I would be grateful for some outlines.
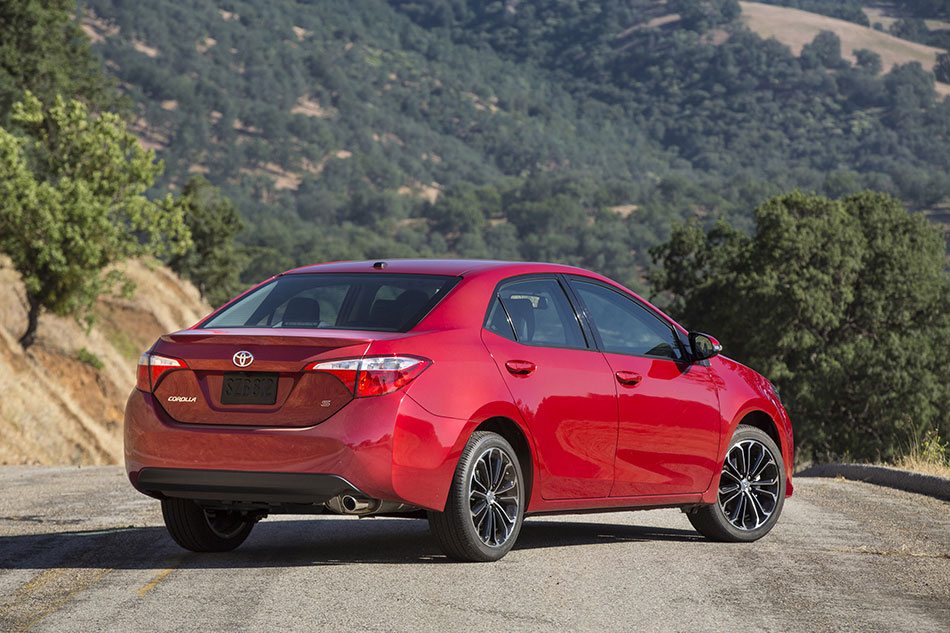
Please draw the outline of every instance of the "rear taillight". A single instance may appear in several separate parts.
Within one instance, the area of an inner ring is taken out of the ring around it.
[[[189,367],[184,361],[145,352],[138,360],[136,376],[136,384],[137,388],[144,391],[151,392],[157,384],[160,377],[171,370]]]
[[[370,357],[359,359],[345,359],[314,363],[307,366],[304,370],[328,373],[337,377],[353,392],[355,397],[377,396],[395,392],[417,378],[432,362],[422,358],[403,356],[387,356],[385,357]]]

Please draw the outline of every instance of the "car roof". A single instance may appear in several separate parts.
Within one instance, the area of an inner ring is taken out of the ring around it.
[[[283,274],[325,273],[329,272],[340,273],[378,273],[424,274],[462,276],[486,272],[503,270],[511,275],[537,273],[554,273],[581,274],[600,278],[602,276],[580,268],[565,265],[531,262],[516,262],[492,260],[452,259],[384,259],[380,260],[348,261],[313,265],[288,271]],[[386,264],[380,268],[376,264]]]

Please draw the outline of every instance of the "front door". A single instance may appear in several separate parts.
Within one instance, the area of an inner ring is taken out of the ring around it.
[[[714,473],[720,438],[720,417],[717,391],[706,366],[689,362],[669,322],[626,293],[592,280],[572,277],[571,286],[586,308],[616,382],[619,406],[619,431],[614,485],[610,496],[664,495],[702,492],[707,489]]]
[[[608,496],[613,482],[617,435],[617,410],[616,393],[610,368],[603,355],[586,339],[573,309],[557,278],[548,276],[516,279],[501,285],[492,305],[482,338],[493,357],[537,446],[541,468],[538,478],[543,499],[570,499]]]

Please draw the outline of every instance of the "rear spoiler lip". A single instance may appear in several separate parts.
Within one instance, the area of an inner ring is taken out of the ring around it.
[[[368,345],[377,340],[388,340],[404,337],[405,333],[393,332],[378,332],[347,330],[329,330],[246,328],[231,328],[224,330],[186,330],[162,335],[159,340],[170,344],[193,343],[239,345],[301,345],[319,347],[341,347],[357,345]]]

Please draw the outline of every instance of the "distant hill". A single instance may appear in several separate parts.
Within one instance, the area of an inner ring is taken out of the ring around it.
[[[41,316],[37,342],[25,353],[16,341],[26,322],[26,309],[19,275],[10,267],[8,258],[0,257],[0,392],[0,464],[114,464],[122,461],[122,426],[126,399],[135,384],[136,359],[163,333],[190,326],[210,311],[195,288],[160,265],[150,267],[138,261],[127,262],[127,276],[138,285],[133,299],[101,298],[96,307],[97,323],[87,335],[77,321],[48,314]]]
[[[932,71],[938,54],[945,52],[941,49],[905,40],[890,34],[849,22],[796,9],[753,2],[740,2],[742,9],[742,21],[764,38],[772,37],[789,46],[796,55],[800,55],[803,47],[812,41],[823,30],[834,32],[841,40],[843,55],[855,61],[854,51],[862,49],[870,50],[880,55],[883,67],[886,71],[895,66],[917,61],[925,70]],[[935,88],[939,95],[950,96],[950,84],[937,82]]]
[[[797,187],[837,196],[867,187],[896,194],[918,210],[950,201],[950,103],[935,92],[933,74],[911,56],[885,35],[862,29],[862,41],[835,20],[732,0],[550,0],[487,2],[480,0],[354,0],[350,2],[219,0],[172,1],[86,0],[85,26],[106,66],[137,105],[136,132],[167,164],[159,189],[181,187],[191,174],[203,173],[237,202],[248,227],[241,239],[250,254],[247,282],[296,265],[329,259],[406,256],[458,256],[556,260],[594,268],[642,290],[642,271],[651,264],[647,249],[666,237],[673,220],[699,217],[710,223],[720,216],[747,227],[752,209],[768,196]],[[779,39],[763,39],[755,30],[776,27]],[[826,27],[842,35],[807,39]],[[851,50],[860,45],[869,48],[856,58]]]

